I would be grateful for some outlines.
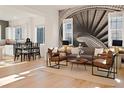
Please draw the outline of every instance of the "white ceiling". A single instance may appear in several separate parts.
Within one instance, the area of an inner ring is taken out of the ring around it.
[[[47,9],[56,10],[60,10],[70,8],[77,6],[78,5],[30,5],[26,7],[30,7],[38,9]]]
[[[7,21],[17,19],[29,17],[34,17],[40,15],[42,15],[51,11],[56,11],[64,9],[69,8],[75,7],[77,5],[24,5],[26,6],[20,5],[12,5],[8,6],[10,5],[6,6],[2,6],[1,4],[0,9],[0,20],[6,20]]]

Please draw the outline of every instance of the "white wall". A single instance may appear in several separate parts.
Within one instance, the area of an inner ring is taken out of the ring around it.
[[[53,12],[51,13],[46,15],[45,23],[46,31],[45,38],[46,36],[45,42],[46,44],[45,49],[45,53],[46,53],[48,48],[53,47],[58,47],[59,45],[58,46],[59,42],[58,44],[59,37],[58,39],[59,35],[58,24],[59,23],[58,20],[59,19],[58,16],[58,12],[56,11],[57,12]],[[45,56],[46,58],[46,55]]]
[[[1,24],[0,26],[0,41],[1,39]]]
[[[46,31],[46,38],[47,36],[46,41],[46,45],[49,47],[57,47],[58,45],[58,38],[59,34],[58,25],[58,12],[56,11],[57,12],[53,12],[47,15],[46,16],[45,23],[46,29],[45,27]]]
[[[45,16],[41,16],[33,17],[26,18],[15,20],[10,21],[9,24],[11,26],[18,26],[18,25],[22,26],[26,28],[26,31],[22,34],[24,35],[24,39],[28,38],[27,37],[31,38],[32,41],[35,41],[35,31],[34,33],[35,29],[36,24],[37,25],[41,25],[45,26],[45,42],[44,49],[44,53],[43,53],[45,57],[46,52],[49,46],[50,47],[58,47],[58,38],[59,34],[58,25],[58,11],[52,11],[47,13],[46,12]]]
[[[32,41],[34,41],[34,36],[33,35],[34,35],[34,29],[35,29],[35,25],[44,25],[45,24],[44,18],[42,17],[31,18],[30,16],[29,18],[23,18],[24,19],[12,20],[12,21],[9,21],[9,26],[15,27],[14,26],[22,26],[23,28],[25,28],[25,32],[23,34],[23,36],[25,40],[28,37],[31,38]],[[39,21],[36,20],[39,20]],[[40,22],[39,22],[40,21]]]

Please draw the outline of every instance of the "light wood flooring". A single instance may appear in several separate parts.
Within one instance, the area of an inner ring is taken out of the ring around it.
[[[105,85],[91,82],[84,80],[73,78],[68,76],[60,75],[53,73],[47,72],[40,69],[45,67],[45,61],[42,59],[38,59],[40,60],[23,62],[20,64],[19,64],[7,67],[0,68],[0,87],[3,88],[93,88],[98,87],[105,88],[113,87],[111,86]],[[119,76],[121,80],[124,80],[124,69],[121,69],[119,72]],[[117,83],[116,87],[124,87],[123,82],[118,84]]]

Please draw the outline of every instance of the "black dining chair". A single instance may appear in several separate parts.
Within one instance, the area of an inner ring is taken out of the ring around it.
[[[14,44],[14,62],[17,58],[17,61],[21,55],[21,50],[19,49],[20,45],[21,44]]]
[[[32,46],[32,53],[34,54],[32,54],[34,57],[35,60],[38,55],[38,58],[41,58],[40,49],[40,44],[36,43],[35,42]]]

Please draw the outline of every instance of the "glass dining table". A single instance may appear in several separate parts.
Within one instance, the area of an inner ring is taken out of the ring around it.
[[[20,56],[21,56],[21,63],[23,60],[23,56],[24,58],[24,62],[25,60],[26,55],[27,56],[30,62],[31,56],[33,57],[33,60],[36,52],[36,50],[37,50],[41,49],[37,46],[29,46],[31,47],[25,46],[21,46],[19,47],[15,47],[15,55],[19,54],[17,55]]]

